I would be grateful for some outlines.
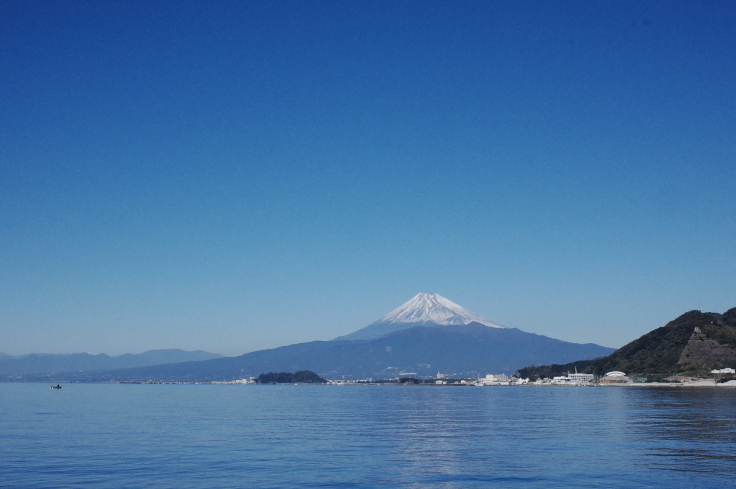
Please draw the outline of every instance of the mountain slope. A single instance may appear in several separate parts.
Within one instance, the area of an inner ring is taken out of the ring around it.
[[[709,313],[693,310],[627,344],[607,357],[600,358],[589,362],[578,362],[574,364],[548,365],[541,367],[528,367],[519,371],[522,376],[546,376],[557,375],[575,369],[600,375],[610,371],[618,370],[631,374],[658,374],[708,371],[713,368],[736,367],[736,308],[732,308],[723,314]]]
[[[680,358],[697,327],[709,338],[730,349],[733,354],[732,362],[736,362],[736,307],[721,315],[716,313],[705,313],[694,310],[684,314],[662,327],[658,328],[626,345],[611,355],[592,363],[592,369],[599,374],[614,370],[635,373],[654,373],[681,372],[718,367],[720,363],[711,365],[708,361],[697,361],[686,364],[680,363]]]
[[[591,344],[574,344],[510,328],[491,328],[477,322],[466,325],[435,327],[418,326],[389,334],[379,339],[348,341],[318,341],[253,352],[237,357],[133,369],[98,372],[74,372],[58,376],[44,376],[42,380],[126,380],[195,381],[230,380],[259,375],[266,372],[287,372],[310,370],[326,378],[394,378],[405,372],[421,376],[432,376],[439,372],[470,376],[505,372],[510,374],[522,366],[532,363],[566,362],[578,359],[598,357],[610,353],[613,349]]]
[[[503,328],[503,327],[474,313],[438,294],[419,293],[408,301],[373,323],[350,334],[336,338],[332,341],[367,339],[375,339],[383,336],[388,333],[418,326],[443,326],[468,324],[474,322],[493,328]]]

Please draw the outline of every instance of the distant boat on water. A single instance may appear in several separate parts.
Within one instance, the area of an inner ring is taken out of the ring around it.
[[[59,384],[55,385],[57,386],[50,386],[51,389],[60,389],[63,387]]]

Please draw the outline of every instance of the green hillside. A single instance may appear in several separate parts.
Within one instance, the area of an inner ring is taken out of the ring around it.
[[[575,362],[562,365],[533,366],[522,369],[517,372],[521,377],[546,377],[563,374],[576,368],[580,372],[593,373],[599,375],[616,370],[630,374],[699,373],[713,368],[736,367],[736,307],[722,314],[691,311],[686,313],[662,327],[656,329],[631,342],[608,356],[592,360]],[[697,327],[701,333],[695,333]]]

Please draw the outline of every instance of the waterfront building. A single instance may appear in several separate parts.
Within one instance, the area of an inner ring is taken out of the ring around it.
[[[480,379],[478,383],[482,385],[495,385],[508,384],[509,380],[508,376],[504,374],[492,375],[494,374],[487,374],[484,379]]]
[[[568,373],[567,378],[574,382],[589,382],[593,380],[595,375],[591,374],[579,373],[575,372],[577,373]]]
[[[710,372],[713,374],[732,374],[736,373],[736,370],[732,368],[724,368],[720,369],[715,369]]]
[[[581,384],[588,383],[594,379],[594,375],[592,374],[576,373],[578,372],[572,373],[568,372],[566,376],[558,376],[553,378],[551,382],[553,384]]]
[[[618,371],[613,371],[605,374],[603,378],[601,379],[601,383],[625,383],[630,380],[624,372]]]

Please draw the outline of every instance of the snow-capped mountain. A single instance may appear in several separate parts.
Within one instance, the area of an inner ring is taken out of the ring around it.
[[[373,323],[353,333],[336,338],[334,340],[373,339],[391,332],[411,328],[417,326],[438,326],[461,325],[477,322],[493,328],[504,328],[497,324],[474,313],[438,294],[420,293],[408,301]]]
[[[451,325],[468,324],[472,322],[478,322],[487,326],[499,328],[503,327],[474,313],[438,294],[420,293],[405,303],[374,323],[418,323],[413,325],[428,323],[435,323],[439,325]]]
[[[314,341],[247,353],[241,356],[147,367],[92,371],[77,369],[56,370],[64,373],[56,376],[47,374],[23,377],[28,380],[71,380],[94,381],[126,380],[137,381],[152,379],[167,381],[189,381],[234,380],[269,372],[284,372],[310,370],[325,378],[392,379],[407,371],[421,377],[432,377],[438,372],[450,372],[459,378],[501,372],[511,375],[516,370],[529,365],[567,364],[573,361],[595,358],[611,354],[614,349],[592,344],[575,344],[499,325],[481,317],[437,294],[419,294],[377,321],[351,334],[328,341]],[[0,363],[15,363],[19,360],[5,360]]]

